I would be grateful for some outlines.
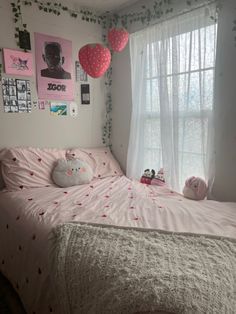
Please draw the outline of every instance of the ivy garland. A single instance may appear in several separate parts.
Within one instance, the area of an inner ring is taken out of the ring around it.
[[[119,24],[124,27],[135,22],[140,22],[144,24],[148,24],[151,20],[156,19],[160,19],[165,13],[165,15],[173,12],[173,8],[171,5],[173,0],[156,0],[151,9],[143,5],[140,12],[135,12],[121,15],[117,14],[112,14],[108,11],[103,14],[97,14],[89,9],[81,9],[78,11],[71,9],[64,5],[59,2],[46,2],[38,0],[16,0],[11,3],[13,15],[15,24],[19,24],[24,30],[28,26],[22,22],[22,16],[21,7],[22,5],[29,6],[36,4],[39,10],[59,16],[63,12],[67,12],[71,17],[75,18],[79,17],[83,20],[87,22],[93,23],[97,23],[102,25],[105,30],[112,26],[116,26]],[[18,29],[15,30],[18,32]]]
[[[105,123],[103,127],[102,142],[111,148],[112,144],[111,143],[112,121],[111,115],[112,111],[112,98],[111,94],[112,80],[112,67],[111,65],[107,71],[106,71],[105,75],[105,79],[106,99],[105,103],[106,107],[106,116]]]
[[[236,18],[233,22],[234,24],[232,31],[236,32]],[[235,44],[235,48],[236,46],[236,35],[234,38]]]
[[[17,41],[17,45],[19,46],[19,30],[27,31],[27,24],[23,23],[22,11],[21,9],[22,5],[27,6],[32,6],[34,3],[38,8],[41,11],[59,16],[62,12],[66,12],[71,18],[79,18],[83,21],[87,22],[101,24],[103,31],[103,42],[107,45],[107,32],[109,28],[116,26],[127,27],[133,23],[141,23],[146,26],[150,24],[151,21],[160,19],[164,16],[174,13],[173,0],[156,0],[154,3],[152,8],[142,5],[140,11],[121,15],[117,14],[113,14],[108,11],[103,14],[97,14],[91,10],[87,9],[74,10],[56,1],[50,2],[38,0],[14,0],[11,4],[15,26],[15,37]],[[102,139],[104,145],[111,146],[112,119],[111,120],[112,104],[111,90],[112,82],[112,69],[111,65],[105,75],[106,103],[106,120],[103,128]],[[200,0],[186,0],[186,5],[189,6],[195,4]],[[235,19],[233,31],[236,31],[236,21]],[[215,16],[210,18],[215,19]]]

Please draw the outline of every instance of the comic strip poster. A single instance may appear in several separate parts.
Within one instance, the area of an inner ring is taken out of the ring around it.
[[[31,99],[30,82],[27,80],[9,78],[3,77],[2,80],[2,92],[3,96],[4,112],[13,113],[19,113],[24,112],[28,113],[31,112]]]
[[[24,52],[15,50],[9,49],[4,48],[3,51],[4,61],[5,73],[8,74],[17,75],[28,76],[32,76],[33,74],[33,61],[32,54],[28,52]]]
[[[37,74],[37,81],[38,97],[41,99],[66,100],[74,100],[74,81],[73,77],[72,54],[72,42],[68,40],[57,37],[45,35],[39,33],[35,33],[36,68]]]

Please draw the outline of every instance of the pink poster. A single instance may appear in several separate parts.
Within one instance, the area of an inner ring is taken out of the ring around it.
[[[17,75],[28,76],[32,76],[33,74],[33,63],[32,54],[30,53],[16,50],[8,49],[4,48],[3,51],[4,59],[5,73],[8,74]]]
[[[39,99],[64,100],[74,100],[74,92],[72,60],[72,42],[58,37],[55,37],[37,33],[35,33],[35,51],[36,59],[37,79],[38,95]]]

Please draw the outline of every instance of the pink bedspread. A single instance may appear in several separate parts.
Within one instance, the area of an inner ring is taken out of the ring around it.
[[[92,184],[67,188],[46,187],[12,192],[0,192],[0,269],[6,277],[10,280],[17,291],[28,313],[42,314],[51,313],[61,313],[55,301],[53,284],[50,280],[49,261],[50,240],[48,238],[53,227],[64,222],[78,221],[145,228],[152,228],[173,231],[219,235],[236,238],[236,203],[221,203],[213,201],[193,201],[183,198],[180,194],[174,193],[163,187],[153,186],[147,186],[135,181],[131,181],[124,176],[93,180]]]

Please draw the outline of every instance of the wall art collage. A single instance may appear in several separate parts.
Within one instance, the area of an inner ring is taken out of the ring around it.
[[[37,33],[34,34],[35,44],[35,62],[36,66],[34,70],[34,60],[32,52],[26,52],[4,48],[3,49],[4,68],[6,76],[2,77],[2,94],[3,98],[4,112],[12,113],[25,112],[31,112],[32,106],[31,96],[30,79],[25,79],[25,77],[31,77],[36,78],[38,101],[33,103],[38,105],[38,109],[42,110],[48,107],[51,114],[56,116],[61,115],[69,115],[75,117],[78,113],[78,109],[75,102],[75,82],[80,82],[80,104],[90,105],[90,85],[88,82],[88,76],[81,66],[79,61],[75,61],[75,67],[73,67],[72,58],[72,42],[63,38]],[[13,76],[15,77],[8,77],[8,75]]]

